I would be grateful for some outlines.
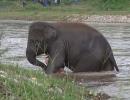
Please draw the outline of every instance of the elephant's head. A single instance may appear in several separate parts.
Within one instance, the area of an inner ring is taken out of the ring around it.
[[[57,35],[56,32],[57,32],[55,28],[47,23],[43,22],[36,22],[34,23],[30,26],[28,38],[28,40],[26,52],[26,56],[29,62],[34,65],[42,67],[45,71],[46,67],[46,65],[38,60],[37,61],[36,56],[41,55],[39,54],[47,53],[48,51],[48,44],[52,42],[56,39]]]

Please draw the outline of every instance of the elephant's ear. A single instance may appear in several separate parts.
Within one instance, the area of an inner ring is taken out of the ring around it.
[[[45,38],[48,40],[52,39],[50,40],[55,39],[56,39],[57,35],[57,31],[54,27],[50,26],[46,28],[47,30],[47,32],[45,34]]]

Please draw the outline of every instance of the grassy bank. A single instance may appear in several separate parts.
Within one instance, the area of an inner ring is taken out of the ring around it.
[[[37,3],[32,3],[31,0],[28,0],[27,5],[24,7],[22,7],[22,4],[17,0],[12,1],[8,0],[1,0],[0,3],[0,19],[16,19],[33,20],[64,20],[66,16],[72,15],[74,14],[87,15],[96,14],[100,15],[109,14],[128,14],[130,13],[130,9],[129,4],[130,6],[130,1],[128,0],[123,0],[123,3],[122,0],[79,0],[81,1],[77,4],[70,2],[69,1],[73,1],[72,0],[68,0],[68,1],[68,3],[64,3],[66,2],[66,0],[62,0],[61,4],[59,5],[52,5],[47,7],[43,7],[41,4]]]
[[[2,65],[1,63],[0,68],[0,100],[84,100],[88,98],[88,99],[95,98],[95,100],[101,100],[100,97],[91,93],[84,88],[76,85],[76,83],[71,80],[67,79],[67,77],[65,78],[59,79],[55,77],[47,76],[41,71],[40,70],[24,69],[17,66],[7,65]]]

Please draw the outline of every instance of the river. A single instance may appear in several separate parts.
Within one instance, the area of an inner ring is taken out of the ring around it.
[[[105,82],[93,81],[86,82],[85,85],[86,86],[95,91],[105,92],[106,93],[112,97],[111,99],[114,100],[130,100],[130,23],[120,23],[116,24],[112,23],[95,23],[97,24],[91,23],[87,23],[90,25],[94,27],[98,30],[106,37],[110,44],[113,50],[115,58],[119,67],[120,71],[117,75],[116,81],[109,81]],[[2,20],[0,22],[0,63],[6,63],[17,64],[23,67],[35,68],[37,68],[32,65],[26,60],[25,54],[27,43],[27,35],[29,26],[32,22],[30,21]]]

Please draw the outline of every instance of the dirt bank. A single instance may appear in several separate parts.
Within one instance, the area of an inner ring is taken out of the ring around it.
[[[64,20],[68,22],[88,22],[103,23],[130,23],[130,15],[83,15],[83,16],[76,14],[74,14],[70,16],[66,16]]]
[[[45,17],[44,15],[36,16],[38,17],[34,16],[13,16],[9,17],[11,16],[1,17],[0,15],[0,20],[17,20],[32,21],[52,21],[50,22],[55,21],[63,21],[72,22],[76,22],[89,23],[87,22],[94,23],[130,23],[130,14],[124,15],[84,15],[76,14],[72,14],[70,15],[65,15],[61,17],[58,17],[59,15],[57,17],[53,17],[53,16],[49,18],[45,18]]]

